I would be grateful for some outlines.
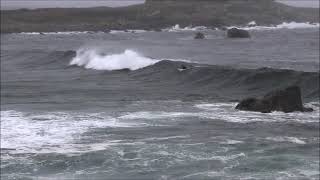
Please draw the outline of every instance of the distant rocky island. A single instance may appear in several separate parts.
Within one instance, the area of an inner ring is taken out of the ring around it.
[[[131,29],[157,30],[178,24],[182,26],[206,26],[210,28],[217,28],[235,25],[244,25],[251,21],[255,21],[259,25],[275,25],[284,22],[319,22],[319,8],[301,8],[288,6],[271,0],[147,0],[144,4],[113,8],[107,7],[83,8],[47,8],[31,10],[27,9],[11,10],[1,10],[1,33],[28,32],[44,32],[67,31],[106,31],[110,29],[120,30]]]

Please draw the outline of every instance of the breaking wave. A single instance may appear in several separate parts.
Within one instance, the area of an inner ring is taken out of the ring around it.
[[[77,51],[68,51],[38,52],[30,58],[28,52],[21,52],[14,57],[25,58],[19,66],[25,70],[34,71],[52,72],[57,71],[65,73],[65,77],[74,77],[75,83],[80,83],[85,77],[78,78],[79,68],[83,68],[107,71],[118,71],[113,73],[123,73],[125,74],[114,81],[121,81],[130,79],[129,83],[133,83],[140,87],[144,87],[143,91],[148,93],[143,96],[147,99],[161,99],[165,97],[172,100],[202,100],[213,99],[227,101],[237,101],[245,97],[258,97],[276,89],[281,89],[291,85],[296,85],[300,87],[302,91],[302,95],[305,102],[315,101],[319,101],[319,72],[304,72],[292,70],[267,68],[250,69],[227,67],[225,66],[201,64],[184,60],[174,59],[153,58],[141,55],[141,54],[132,50],[127,50],[118,54],[108,54],[93,48],[85,49],[84,48]],[[107,72],[103,73],[91,71],[86,71],[97,81],[105,80]],[[154,94],[154,89],[160,89],[165,87],[165,91],[158,91]],[[102,84],[97,87],[99,90],[107,88]],[[110,98],[117,98],[106,94],[104,96]],[[118,83],[124,87],[129,85],[127,84]],[[70,65],[77,67],[70,67]]]
[[[112,30],[111,29],[110,34],[114,34],[127,33],[144,33],[149,31],[145,30],[133,29],[131,30]]]
[[[86,68],[86,69],[103,70],[111,71],[116,70],[131,70],[129,76],[138,81],[149,85],[152,81],[158,85],[167,84],[171,84],[175,86],[166,85],[167,89],[173,90],[176,88],[189,89],[179,94],[187,99],[200,99],[209,97],[226,99],[237,99],[246,96],[260,96],[267,92],[277,89],[283,88],[289,85],[297,85],[301,87],[303,94],[303,98],[307,98],[307,101],[318,99],[319,83],[319,73],[315,72],[303,72],[291,70],[266,68],[252,69],[236,69],[231,67],[227,67],[212,65],[198,64],[190,62],[182,62],[182,60],[173,59],[169,60],[163,59],[155,59],[144,56],[132,50],[126,50],[122,53],[118,54],[106,54],[100,53],[96,50],[88,49],[81,49],[77,51],[69,64]],[[220,91],[221,89],[229,91]]]
[[[179,26],[181,25],[177,24],[173,26],[168,28],[162,29],[162,31],[169,32],[175,32],[190,31],[200,31],[207,30],[209,29],[205,26],[196,26],[192,27],[194,26],[181,27]]]
[[[76,56],[71,60],[70,65],[73,65],[82,66],[88,69],[103,70],[119,70],[124,69],[135,70],[148,66],[152,65],[158,62],[159,60],[149,58],[142,55],[132,50],[126,50],[122,53],[118,54],[101,54],[97,51],[93,49],[81,49],[77,51]]]
[[[82,34],[93,33],[89,31],[65,31],[61,32],[22,32],[18,34],[29,35],[69,35]]]
[[[296,22],[284,22],[280,24],[273,26],[260,26],[254,21],[252,21],[248,23],[247,26],[240,28],[247,30],[268,30],[285,29],[297,29],[314,28],[319,28],[320,26],[320,24],[318,23],[314,23],[306,22],[302,23]],[[231,28],[236,27],[234,26],[230,27],[228,28]]]
[[[245,26],[231,26],[227,29],[237,27],[247,30],[267,30],[286,29],[296,29],[315,28],[319,28],[320,26],[320,24],[318,23],[302,22],[284,22],[280,24],[276,25],[264,26],[259,26],[255,21],[251,21]],[[199,31],[214,30],[218,30],[216,29],[211,29],[205,26],[190,26],[182,27],[178,24],[175,24],[177,25],[167,28],[163,29],[162,31],[169,32],[175,32],[194,31]]]

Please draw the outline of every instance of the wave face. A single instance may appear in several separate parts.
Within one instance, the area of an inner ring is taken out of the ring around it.
[[[24,52],[14,53],[16,58],[2,61],[6,68],[2,70],[3,75],[1,81],[2,107],[9,110],[12,105],[24,108],[41,109],[46,107],[56,109],[83,109],[99,107],[107,102],[116,102],[142,100],[172,100],[195,101],[201,100],[208,101],[234,102],[247,97],[258,97],[276,89],[281,89],[291,85],[296,85],[301,87],[304,102],[318,101],[319,95],[319,72],[304,72],[292,70],[266,68],[252,69],[237,68],[178,61],[175,59],[171,60],[151,59],[128,49],[124,53],[107,55],[100,53],[96,50],[82,49],[77,51],[55,51],[50,53],[44,52]],[[4,51],[3,55],[11,56],[10,52]],[[89,71],[83,68],[94,69]],[[118,70],[125,69],[125,71]]]
[[[176,89],[177,92],[180,91],[186,96],[182,97],[189,100],[194,98],[199,99],[221,98],[225,100],[237,100],[241,98],[253,96],[262,96],[267,93],[276,89],[281,89],[291,85],[296,85],[302,88],[303,97],[309,100],[317,99],[319,94],[319,73],[315,72],[305,72],[283,69],[262,68],[256,69],[243,69],[212,65],[204,65],[191,63],[163,60],[153,65],[131,73],[136,78],[158,82],[165,82],[168,89]]]
[[[73,65],[82,66],[88,69],[101,70],[119,70],[126,69],[135,70],[148,66],[155,64],[159,60],[156,60],[149,58],[143,56],[136,52],[132,50],[125,50],[123,53],[119,54],[113,54],[109,55],[99,54],[97,50],[91,49],[81,49],[76,52],[76,57],[74,57],[70,63],[70,65]]]

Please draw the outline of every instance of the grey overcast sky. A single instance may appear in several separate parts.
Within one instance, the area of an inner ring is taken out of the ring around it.
[[[11,9],[28,8],[32,9],[37,8],[58,7],[85,7],[106,6],[114,7],[119,6],[125,6],[127,5],[143,3],[145,1],[143,0],[1,0],[1,9]],[[277,0],[286,4],[294,6],[305,7],[314,7],[319,8],[319,0]]]

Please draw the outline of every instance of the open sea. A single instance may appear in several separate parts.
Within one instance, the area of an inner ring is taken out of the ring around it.
[[[319,168],[319,107],[319,26],[308,26],[287,24],[276,28],[248,28],[252,37],[247,39],[228,39],[225,31],[202,28],[197,29],[174,27],[160,32],[134,31],[130,32],[114,31],[107,33],[99,32],[35,33],[1,34],[1,179],[36,180],[203,180],[223,180],[227,179],[258,180],[276,179],[281,180],[318,180],[320,176]],[[288,113],[274,112],[268,114],[235,110],[236,103],[243,98],[261,96],[273,90],[289,86],[296,85],[301,87],[303,99],[305,106],[314,108],[314,112],[303,113],[299,112]],[[193,37],[196,31],[201,31],[206,35],[206,39],[194,41]]]

